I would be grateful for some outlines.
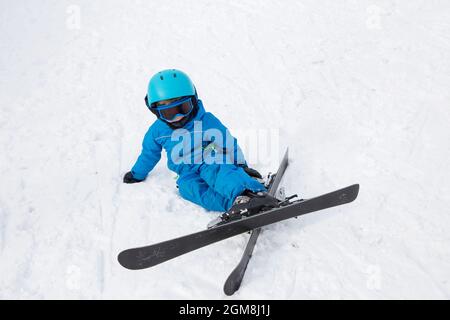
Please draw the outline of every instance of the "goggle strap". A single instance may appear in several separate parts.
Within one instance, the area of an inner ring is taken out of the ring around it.
[[[148,95],[146,95],[144,99],[145,101],[146,106],[149,108],[151,108],[151,106],[149,104],[148,99]]]

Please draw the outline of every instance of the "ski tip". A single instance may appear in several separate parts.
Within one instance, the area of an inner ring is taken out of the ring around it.
[[[247,265],[251,256],[251,252],[249,256],[249,254],[245,252],[243,257],[240,262],[235,269],[234,269],[225,282],[223,289],[225,294],[229,296],[233,295],[240,288],[244,275],[245,272],[247,268]],[[258,233],[254,239],[255,242],[259,234],[259,231]],[[247,250],[248,248],[246,248],[246,252]],[[247,246],[248,247],[248,243]]]
[[[348,187],[351,191],[351,195],[349,201],[349,202],[354,201],[357,197],[359,193],[360,185],[358,184],[354,184]]]
[[[235,283],[237,282],[232,281],[229,279],[228,278],[224,285],[223,289],[224,293],[228,296],[232,296],[239,288],[240,287],[240,283],[238,284]]]
[[[125,268],[129,270],[138,270],[142,268],[138,266],[133,263],[132,264],[132,259],[130,259],[131,257],[129,253],[129,250],[124,250],[118,254],[117,259],[120,265]]]
[[[123,267],[129,269],[127,266],[126,261],[125,263],[126,259],[125,256],[124,251],[123,251],[118,254],[117,259],[118,263]]]

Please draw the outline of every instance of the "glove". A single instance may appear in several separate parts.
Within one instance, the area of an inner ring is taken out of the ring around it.
[[[134,178],[132,172],[130,171],[125,174],[123,178],[123,182],[129,184],[134,183],[138,183],[144,180],[139,180]]]
[[[262,175],[256,170],[247,166],[243,167],[244,170],[250,177],[262,179]]]

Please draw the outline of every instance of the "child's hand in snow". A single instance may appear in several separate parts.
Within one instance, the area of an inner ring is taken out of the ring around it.
[[[123,182],[129,184],[133,183],[137,183],[142,181],[144,180],[139,180],[134,178],[132,172],[128,172],[124,175]]]

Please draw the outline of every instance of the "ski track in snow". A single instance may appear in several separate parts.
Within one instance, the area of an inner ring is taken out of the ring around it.
[[[442,1],[301,1],[172,1],[159,2],[106,0],[73,2],[49,1],[0,3],[0,175],[0,298],[55,298],[100,299],[116,298],[229,299],[222,291],[224,281],[240,259],[248,234],[241,235],[199,250],[144,271],[134,272],[120,268],[115,256],[125,248],[153,243],[200,230],[218,213],[208,212],[180,198],[175,187],[174,174],[166,169],[166,155],[143,184],[123,185],[121,176],[130,169],[139,153],[143,136],[153,120],[143,101],[149,76],[162,68],[175,67],[189,72],[206,107],[222,120],[242,143],[247,154],[253,146],[244,139],[249,127],[256,130],[269,126],[279,133],[279,150],[274,150],[268,160],[259,159],[251,164],[263,172],[275,169],[285,146],[290,148],[291,161],[283,183],[288,194],[297,193],[302,197],[310,197],[354,183],[361,183],[361,192],[355,203],[266,227],[260,237],[240,290],[232,297],[238,299],[313,299],[450,298],[450,215],[450,174],[448,163],[450,156],[450,117],[448,85],[450,81],[450,5]]]

